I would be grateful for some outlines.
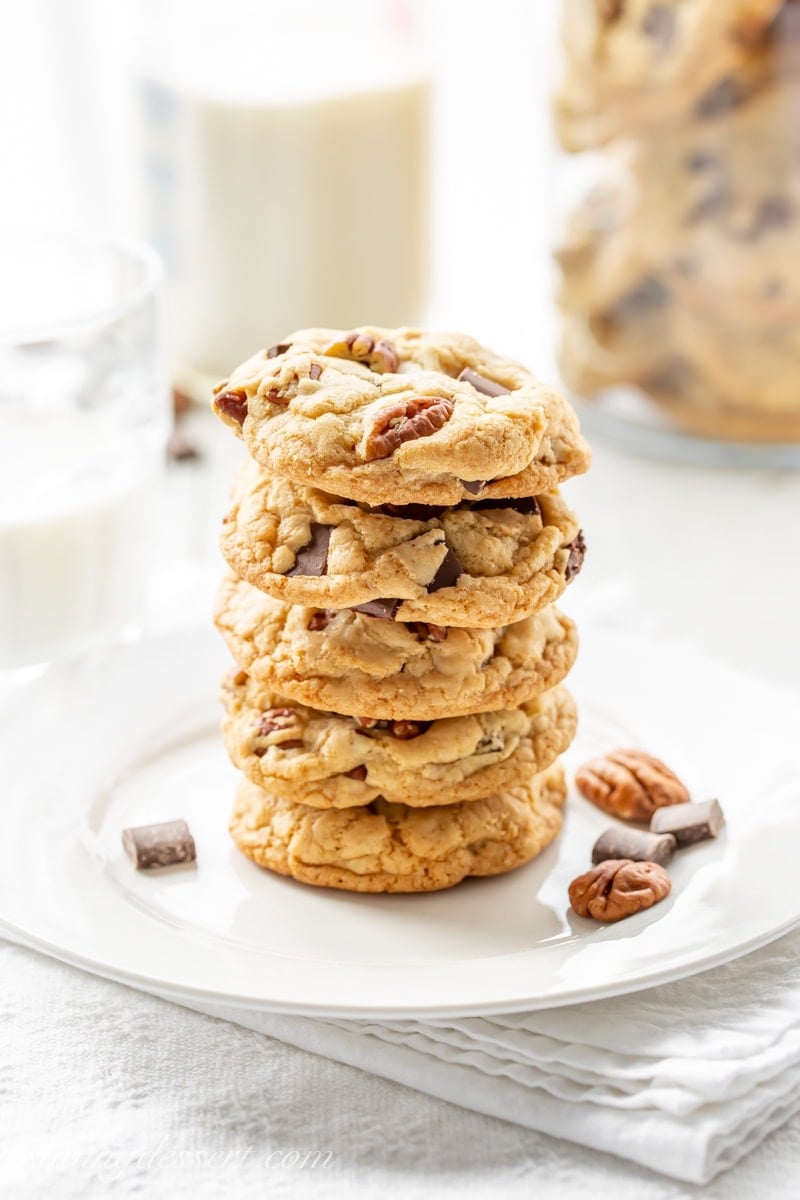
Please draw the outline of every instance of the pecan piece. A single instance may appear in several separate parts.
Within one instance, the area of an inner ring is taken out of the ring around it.
[[[399,356],[393,343],[387,339],[380,339],[376,342],[370,335],[356,330],[349,333],[341,340],[335,341],[327,346],[323,353],[329,356],[347,358],[365,362],[378,373],[396,373],[399,363]]]
[[[424,722],[405,720],[396,720],[391,722],[391,731],[393,736],[402,740],[409,740],[418,736],[425,732],[430,723]]]
[[[213,403],[215,409],[220,413],[241,426],[248,412],[248,400],[246,391],[242,389],[234,389],[220,392],[215,397]]]
[[[408,624],[409,630],[413,632],[420,642],[430,641],[441,642],[447,639],[447,628],[427,622],[417,621]]]
[[[581,529],[573,542],[566,547],[569,551],[565,572],[565,581],[570,582],[575,576],[579,574],[582,568],[586,551],[586,545],[584,535]]]
[[[686,787],[662,761],[642,751],[634,749],[618,749],[589,761],[579,768],[575,777],[576,786],[585,797],[605,811],[622,818],[649,822],[651,814],[660,807],[688,802],[690,798]]]
[[[334,618],[336,614],[336,610],[324,609],[315,611],[309,619],[307,626],[307,630],[312,631],[320,631],[326,629],[327,627]]]
[[[290,727],[294,722],[296,711],[290,707],[273,707],[264,711],[258,720],[258,732],[261,736],[276,731],[281,731]]]
[[[671,889],[671,879],[663,867],[653,862],[618,859],[604,861],[574,880],[569,886],[569,898],[574,911],[580,916],[608,923],[616,921],[653,906],[667,896]]]
[[[435,396],[420,396],[403,401],[398,401],[378,414],[374,424],[366,438],[365,457],[366,461],[389,457],[404,442],[433,434],[443,427],[452,414],[454,406],[452,398]]]

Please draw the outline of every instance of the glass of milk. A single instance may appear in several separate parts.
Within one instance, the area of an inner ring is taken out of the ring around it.
[[[143,230],[166,264],[170,346],[181,385],[206,397],[209,382],[223,377],[244,358],[296,329],[317,325],[348,328],[363,322],[391,326],[421,322],[425,313],[428,271],[430,75],[415,34],[412,6],[404,0],[144,0],[139,9],[141,39],[136,90],[140,135]]]
[[[0,235],[0,421],[0,671],[42,664],[84,650],[137,626],[148,572],[148,535],[154,489],[163,460],[169,421],[169,406],[159,314],[160,266],[148,248],[83,240],[58,234],[15,237]]]

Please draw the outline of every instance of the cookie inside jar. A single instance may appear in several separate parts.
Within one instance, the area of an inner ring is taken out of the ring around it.
[[[576,14],[588,7],[562,0],[562,67],[555,103],[556,129],[566,157],[562,176],[571,183],[555,254],[559,271],[560,367],[565,382],[580,401],[583,419],[650,453],[698,457],[697,446],[706,446],[705,461],[800,461],[800,396],[796,384],[800,358],[800,286],[792,266],[800,240],[800,5],[779,0],[727,3],[722,0],[595,2],[579,33]]]

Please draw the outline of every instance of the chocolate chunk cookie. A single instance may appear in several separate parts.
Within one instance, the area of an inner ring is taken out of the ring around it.
[[[510,710],[425,721],[348,717],[320,711],[286,699],[241,672],[232,672],[223,683],[223,739],[232,761],[253,782],[272,795],[319,808],[346,808],[366,805],[380,797],[416,808],[442,804],[444,795],[452,803],[486,797],[548,767],[570,744],[576,728],[576,709],[565,687],[557,687]]]
[[[282,603],[230,574],[223,582],[216,600],[215,621],[239,666],[279,694],[312,707],[348,715],[390,719],[426,720],[515,707],[561,682],[575,660],[578,639],[573,623],[552,605],[519,622],[497,629],[444,628],[420,622],[404,623],[351,610],[322,610]]]
[[[248,459],[234,482],[231,507],[224,521],[221,542],[223,553],[237,575],[264,591],[287,602],[329,608],[352,607],[383,598],[400,600],[393,617],[400,621],[427,621],[447,626],[490,627],[517,621],[557,599],[580,566],[574,551],[580,532],[577,520],[556,491],[536,497],[465,501],[452,509],[420,504],[372,506],[347,500],[268,473]]]
[[[319,328],[297,332],[248,360],[215,390],[214,411],[243,439],[252,457],[267,469],[299,483],[370,504],[409,504],[454,505],[469,497],[498,498],[535,496],[588,467],[589,453],[571,409],[560,396],[516,362],[498,356],[467,336],[365,327],[348,333]]]
[[[260,866],[309,884],[361,892],[420,892],[440,890],[455,885],[468,876],[491,876],[507,872],[531,860],[555,838],[561,827],[566,788],[562,767],[555,765],[525,784],[484,799],[419,809],[378,799],[365,807],[323,811],[285,799],[276,799],[246,780],[240,787],[229,826],[232,838],[240,850]]]

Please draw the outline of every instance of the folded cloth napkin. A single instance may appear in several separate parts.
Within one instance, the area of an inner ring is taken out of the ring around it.
[[[480,1112],[617,1155],[682,1180],[703,1184],[734,1164],[800,1108],[800,934],[792,934],[747,957],[692,978],[625,997],[550,1010],[444,1021],[396,1020],[389,1021],[321,1020],[192,1003],[191,1007]]]

